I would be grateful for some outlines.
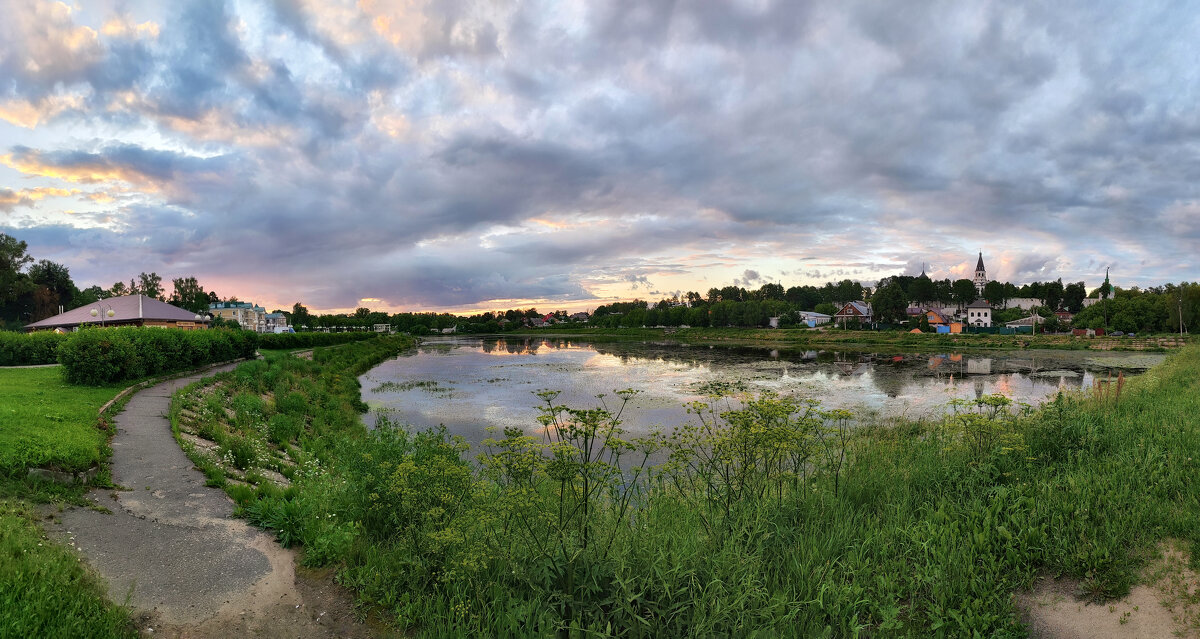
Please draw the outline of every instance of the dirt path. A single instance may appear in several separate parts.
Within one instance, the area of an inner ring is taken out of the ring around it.
[[[325,574],[310,574],[297,570],[294,552],[280,547],[269,534],[231,517],[233,503],[221,490],[204,486],[204,475],[194,469],[173,438],[166,416],[172,392],[198,379],[199,375],[164,382],[135,394],[115,420],[117,432],[112,444],[112,481],[127,490],[91,492],[89,498],[112,513],[77,507],[53,513],[46,531],[78,549],[87,561],[108,581],[110,597],[118,603],[128,602],[145,634],[170,637],[366,637],[375,633],[353,618],[351,598]]]
[[[1042,579],[1032,592],[1019,595],[1018,602],[1029,628],[1031,637],[1042,639],[1155,639],[1200,637],[1200,575],[1188,569],[1188,558],[1181,542],[1165,542],[1160,546],[1161,556],[1147,567],[1143,575],[1143,583],[1133,587],[1126,597],[1106,603],[1090,603],[1077,600],[1074,595],[1078,584],[1069,580]]]

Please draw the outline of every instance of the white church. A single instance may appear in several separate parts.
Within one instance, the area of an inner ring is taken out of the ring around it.
[[[980,298],[966,306],[966,319],[969,326],[976,327],[992,328],[992,309],[989,303],[982,298],[984,288],[988,281],[985,267],[981,252],[980,251],[973,281]]]

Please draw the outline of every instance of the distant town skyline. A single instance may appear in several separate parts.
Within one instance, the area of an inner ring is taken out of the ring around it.
[[[316,312],[374,309],[468,312],[509,308],[578,310],[634,297],[651,300],[720,286],[816,285],[848,278],[869,283],[896,273],[970,280],[981,249],[990,279],[1023,283],[1058,279],[1098,286],[1109,266],[1119,287],[1200,279],[1195,256],[1200,244],[1200,68],[1195,64],[1200,13],[1172,3],[1024,3],[975,1],[899,6],[867,2],[588,0],[552,2],[205,1],[164,3],[112,0],[73,3],[0,1],[0,231],[28,242],[30,255],[67,265],[77,286],[104,286],[153,270],[164,278],[195,276],[205,288],[277,309],[301,302]]]

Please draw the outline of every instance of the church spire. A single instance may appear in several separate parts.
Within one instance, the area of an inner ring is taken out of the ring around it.
[[[980,251],[976,269],[973,280],[975,286],[979,295],[982,296],[984,288],[988,281],[982,257],[982,252]]]

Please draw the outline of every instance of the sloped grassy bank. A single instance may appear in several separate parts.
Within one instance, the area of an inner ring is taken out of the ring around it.
[[[1200,346],[1189,346],[1143,376],[1085,396],[1063,397],[1036,412],[1016,410],[1002,397],[987,397],[941,422],[854,428],[852,415],[793,398],[766,396],[733,403],[716,391],[710,401],[693,406],[693,425],[654,437],[624,440],[618,417],[626,392],[606,397],[607,410],[558,406],[553,392],[542,393],[544,439],[497,432],[488,452],[463,462],[464,446],[440,431],[413,433],[385,426],[369,433],[360,425],[357,375],[408,344],[401,337],[317,351],[312,362],[273,356],[179,393],[171,413],[186,446],[215,483],[224,485],[249,520],[273,529],[284,544],[302,543],[306,564],[340,566],[339,579],[399,625],[425,636],[750,636],[1023,636],[1011,596],[1042,573],[1076,577],[1086,596],[1102,599],[1125,593],[1158,540],[1170,537],[1188,541],[1194,561],[1200,546]],[[671,459],[663,466],[634,471],[651,451]]]

